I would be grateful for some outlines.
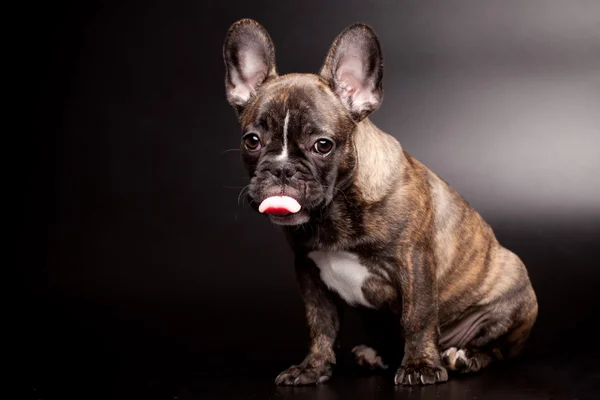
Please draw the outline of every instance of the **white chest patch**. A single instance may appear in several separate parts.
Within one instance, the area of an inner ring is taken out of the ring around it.
[[[320,274],[321,278],[328,288],[336,292],[350,305],[360,305],[372,308],[374,307],[367,302],[363,294],[362,289],[363,282],[368,278],[370,274],[368,269],[360,263],[358,258],[355,254],[347,252],[332,252],[314,251],[308,254],[308,257],[312,259],[320,270]]]

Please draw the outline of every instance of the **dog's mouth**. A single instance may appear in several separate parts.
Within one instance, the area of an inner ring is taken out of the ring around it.
[[[306,222],[310,219],[308,212],[302,208],[298,201],[291,197],[287,196],[271,196],[262,201],[259,206],[258,211],[263,214],[268,215],[270,220],[277,225],[299,225]]]
[[[269,215],[278,216],[287,216],[293,214],[295,214],[300,211],[301,207],[298,201],[288,196],[271,196],[262,201],[262,202],[259,206],[259,212]]]

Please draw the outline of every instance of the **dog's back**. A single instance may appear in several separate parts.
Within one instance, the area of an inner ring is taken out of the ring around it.
[[[411,160],[409,164],[421,169],[428,184],[434,218],[432,237],[435,256],[439,302],[439,321],[441,329],[441,343],[443,350],[452,347],[461,348],[468,344],[483,344],[503,334],[504,345],[497,343],[503,357],[515,356],[528,335],[537,317],[537,300],[525,266],[519,257],[499,243],[492,229],[476,210],[452,187],[422,163],[405,153]]]

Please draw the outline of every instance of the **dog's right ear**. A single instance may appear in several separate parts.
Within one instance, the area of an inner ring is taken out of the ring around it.
[[[256,93],[257,89],[268,80],[277,77],[275,61],[275,52],[273,43],[266,29],[257,22],[250,19],[242,19],[233,24],[227,33],[223,48],[223,54],[225,65],[225,83],[227,100],[234,107],[239,117],[246,106]]]

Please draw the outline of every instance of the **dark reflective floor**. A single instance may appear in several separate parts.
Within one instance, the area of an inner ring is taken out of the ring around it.
[[[597,399],[600,392],[600,374],[594,361],[570,360],[548,362],[541,360],[523,358],[512,365],[497,365],[477,375],[465,376],[452,376],[447,383],[423,387],[407,387],[393,386],[391,374],[372,375],[355,370],[351,367],[339,367],[335,376],[328,383],[315,387],[275,387],[272,382],[276,372],[272,365],[262,365],[255,362],[237,360],[230,354],[232,363],[222,370],[213,365],[206,365],[175,374],[176,367],[169,373],[158,376],[154,373],[124,375],[113,379],[102,379],[86,377],[81,372],[68,376],[55,377],[49,382],[28,390],[31,399],[191,399],[313,399],[322,400],[345,399],[448,399],[452,400],[471,399],[566,399]]]
[[[177,396],[182,399],[213,398],[283,398],[306,399],[362,399],[379,398],[416,399],[588,399],[598,398],[599,388],[598,383],[600,376],[570,365],[554,366],[531,360],[516,366],[491,368],[487,373],[469,377],[457,377],[444,384],[417,388],[396,387],[391,384],[392,375],[376,376],[361,376],[347,372],[340,374],[329,383],[315,388],[274,388],[269,380],[270,376],[262,374],[253,379],[247,378],[243,379],[193,380],[178,387]]]

